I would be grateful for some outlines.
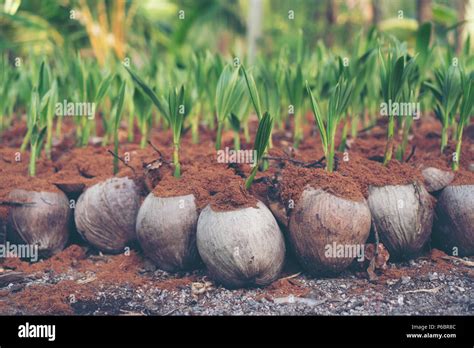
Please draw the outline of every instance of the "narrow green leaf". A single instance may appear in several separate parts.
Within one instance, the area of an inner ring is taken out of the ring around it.
[[[317,102],[313,95],[313,94],[309,86],[308,81],[306,81],[306,87],[308,94],[310,97],[311,105],[314,117],[320,134],[324,152],[327,153],[328,149],[327,133],[326,130],[324,123],[323,117]]]
[[[97,106],[98,105],[99,105],[105,96],[111,84],[115,77],[115,74],[111,74],[106,77],[106,78],[102,80],[100,84],[97,92],[94,99]]]

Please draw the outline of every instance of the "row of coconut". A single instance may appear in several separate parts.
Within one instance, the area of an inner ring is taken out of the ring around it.
[[[40,251],[47,256],[62,250],[67,243],[73,217],[78,231],[85,240],[102,252],[119,253],[137,239],[145,254],[161,269],[172,272],[200,267],[203,262],[215,280],[229,287],[237,287],[268,284],[278,277],[285,259],[285,238],[301,264],[309,272],[315,274],[339,272],[349,266],[355,256],[339,255],[327,256],[327,245],[365,245],[371,230],[376,231],[393,258],[405,259],[416,256],[430,240],[435,210],[437,217],[433,232],[449,252],[457,252],[459,256],[474,255],[474,185],[450,186],[438,191],[438,201],[436,207],[430,194],[422,184],[370,187],[368,199],[357,202],[335,196],[320,189],[306,187],[288,219],[275,209],[270,210],[260,201],[257,206],[230,211],[214,211],[209,205],[199,212],[193,195],[173,197],[157,197],[151,192],[142,203],[138,188],[133,180],[126,178],[112,178],[86,189],[80,196],[73,211],[65,194],[61,192],[32,192],[15,189],[10,194],[11,201],[30,203],[11,207],[7,225],[7,233],[10,239],[38,246]]]

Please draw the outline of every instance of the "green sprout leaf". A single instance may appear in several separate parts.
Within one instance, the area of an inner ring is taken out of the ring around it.
[[[114,139],[114,152],[116,156],[114,156],[113,167],[114,174],[115,176],[118,172],[119,161],[118,157],[118,145],[119,147],[118,131],[123,109],[125,94],[126,83],[122,82],[119,92],[115,113],[113,121]]]
[[[265,112],[262,118],[259,123],[253,149],[256,153],[256,157],[253,168],[250,175],[247,179],[245,185],[246,189],[250,188],[252,184],[256,174],[258,170],[258,166],[265,152],[269,142],[272,131],[273,125],[273,119],[268,112]]]

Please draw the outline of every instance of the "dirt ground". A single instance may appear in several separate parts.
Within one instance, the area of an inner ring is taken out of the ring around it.
[[[415,260],[399,263],[388,263],[385,270],[376,270],[372,280],[362,265],[355,265],[338,276],[328,278],[314,277],[304,274],[290,258],[280,279],[266,287],[232,290],[228,290],[212,282],[203,269],[187,273],[170,274],[160,270],[134,250],[122,255],[104,255],[93,252],[85,246],[72,245],[61,253],[47,260],[32,264],[15,259],[6,259],[0,269],[0,315],[38,315],[42,314],[63,315],[293,315],[474,315],[474,259],[451,257],[436,249]]]

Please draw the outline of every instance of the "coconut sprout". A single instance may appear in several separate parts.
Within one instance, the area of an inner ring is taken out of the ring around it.
[[[335,142],[336,131],[343,115],[347,108],[352,94],[353,85],[341,77],[333,93],[330,98],[326,114],[327,118],[324,118],[317,101],[315,100],[307,81],[306,86],[308,93],[310,96],[312,109],[317,125],[326,159],[326,169],[328,172],[332,172],[334,168]]]

